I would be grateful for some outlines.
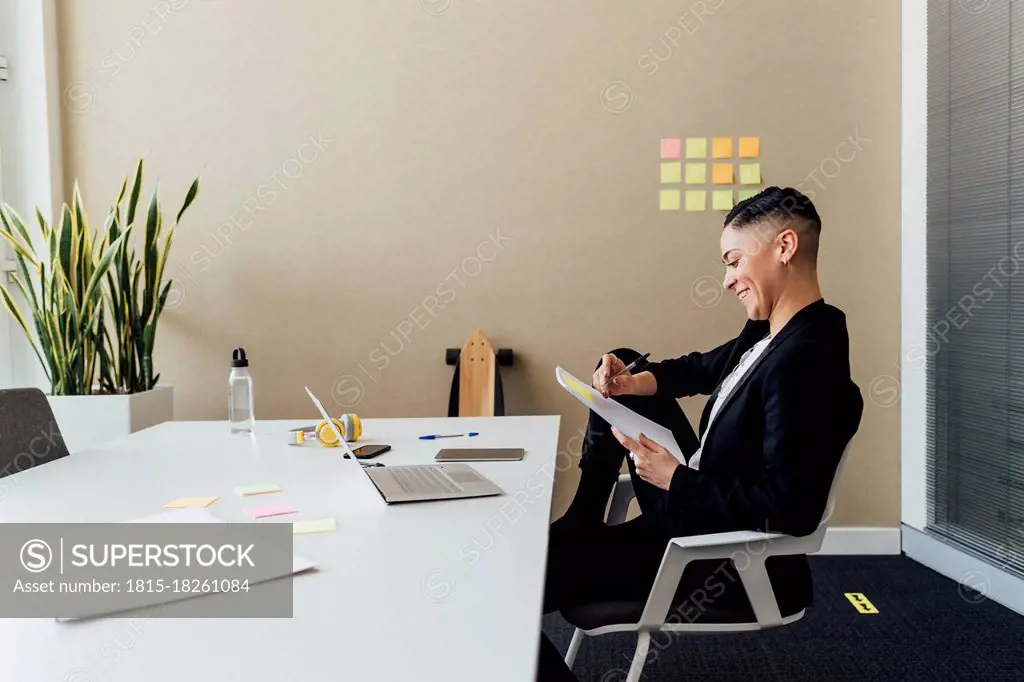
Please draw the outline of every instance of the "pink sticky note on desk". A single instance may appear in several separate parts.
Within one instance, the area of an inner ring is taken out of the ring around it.
[[[275,505],[258,508],[251,508],[246,510],[249,515],[256,519],[289,514],[297,513],[297,509],[281,505]]]

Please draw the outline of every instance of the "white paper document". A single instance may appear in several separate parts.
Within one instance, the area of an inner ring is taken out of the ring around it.
[[[686,465],[686,459],[677,443],[671,430],[633,411],[611,398],[606,398],[589,384],[578,379],[560,367],[556,367],[556,379],[561,386],[610,424],[632,439],[639,441],[639,434],[642,433],[671,452],[682,464]]]

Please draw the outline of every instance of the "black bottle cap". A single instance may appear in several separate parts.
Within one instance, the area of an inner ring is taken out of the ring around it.
[[[231,367],[236,368],[249,367],[249,362],[243,348],[235,348],[232,355]]]

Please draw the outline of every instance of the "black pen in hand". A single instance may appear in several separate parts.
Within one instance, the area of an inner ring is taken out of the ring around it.
[[[650,356],[650,353],[646,353],[625,367],[619,372],[616,373],[610,377],[602,384],[601,388],[605,387],[617,377],[630,372],[633,369],[642,364],[646,363],[647,358]]]

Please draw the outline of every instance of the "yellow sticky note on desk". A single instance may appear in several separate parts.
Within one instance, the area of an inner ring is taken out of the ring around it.
[[[681,202],[681,191],[677,189],[661,189],[659,197],[659,207],[661,211],[679,211]]]
[[[660,179],[661,183],[679,183],[682,179],[682,166],[681,162],[662,162],[660,169]]]
[[[705,184],[707,180],[707,165],[703,163],[687,163],[685,175],[687,184]]]
[[[336,518],[328,518],[293,522],[293,535],[333,532],[337,531]]]
[[[163,508],[168,509],[180,509],[196,507],[208,507],[218,500],[220,496],[212,496],[210,497],[190,497],[178,498],[164,505]]]
[[[686,211],[706,211],[706,191],[702,190],[688,190],[686,193]]]
[[[761,184],[761,167],[760,163],[752,163],[750,164],[739,164],[739,170],[740,184],[744,185],[757,184]]]
[[[739,140],[739,158],[757,158],[759,155],[759,137],[741,137]]]
[[[274,484],[257,484],[259,485],[239,486],[234,488],[235,493],[240,496],[247,496],[267,494],[281,492],[281,488]]]
[[[707,158],[707,138],[701,137],[699,138],[686,138],[686,158]]]

